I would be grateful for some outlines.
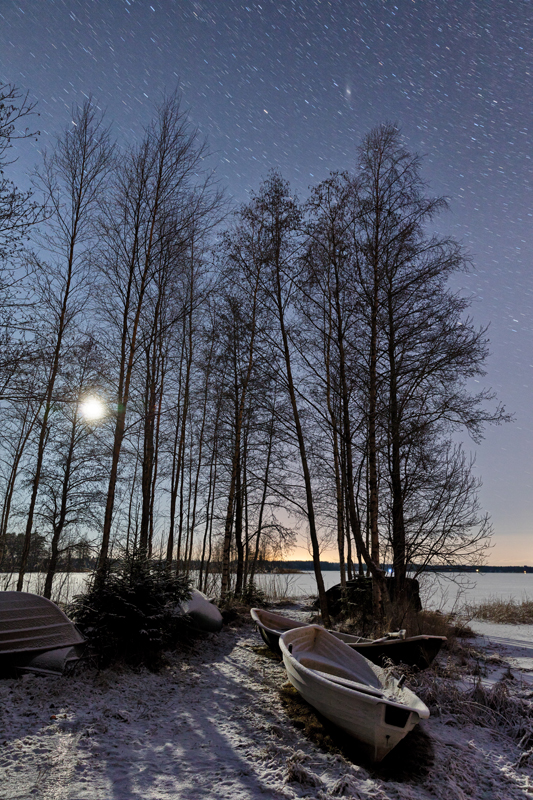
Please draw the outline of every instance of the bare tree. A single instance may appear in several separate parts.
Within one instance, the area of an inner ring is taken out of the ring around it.
[[[151,288],[161,269],[161,255],[169,236],[183,246],[187,246],[192,218],[197,220],[199,206],[206,214],[218,205],[218,194],[211,192],[210,180],[200,178],[205,151],[180,104],[179,96],[173,95],[158,107],[156,120],[147,128],[143,142],[125,154],[118,171],[112,196],[102,215],[101,231],[104,248],[102,255],[102,302],[100,308],[106,323],[118,338],[119,346],[116,356],[116,390],[117,410],[99,567],[103,571],[108,558],[120,456],[126,429],[126,418],[140,344],[139,333]]]
[[[36,509],[36,516],[41,522],[43,533],[47,528],[51,531],[50,552],[43,593],[49,599],[52,595],[52,586],[62,552],[69,550],[64,543],[68,533],[85,529],[85,536],[90,529],[94,530],[102,503],[103,464],[99,454],[101,445],[97,432],[99,424],[106,424],[101,420],[87,418],[87,407],[95,390],[100,390],[102,383],[101,366],[97,347],[91,336],[70,344],[61,375],[61,394],[64,401],[57,406],[42,469],[40,499]]]
[[[111,167],[113,150],[107,129],[91,100],[73,112],[73,127],[60,136],[51,155],[45,157],[43,170],[37,177],[37,184],[43,191],[48,209],[46,229],[41,234],[39,242],[42,254],[47,253],[52,263],[46,262],[41,257],[33,256],[33,267],[36,275],[42,324],[48,332],[49,365],[43,389],[44,404],[29,503],[24,542],[16,591],[21,591],[29,554],[35,508],[38,493],[56,382],[62,362],[64,337],[86,304],[89,276],[88,268],[94,244],[94,216]]]
[[[226,244],[229,259],[239,266],[243,292],[239,297],[234,292],[227,297],[227,305],[226,326],[228,330],[227,351],[231,358],[231,394],[233,399],[232,450],[230,461],[230,478],[225,522],[222,561],[221,598],[225,598],[229,590],[231,541],[233,528],[239,552],[239,562],[241,569],[238,590],[242,587],[242,565],[243,561],[242,540],[242,495],[240,489],[242,473],[243,443],[243,430],[245,410],[248,399],[248,392],[256,361],[256,342],[259,320],[259,278],[260,266],[252,255],[256,245],[253,227],[245,233],[238,227],[232,239],[228,237]],[[236,276],[236,270],[232,270],[232,274]]]
[[[32,191],[21,192],[8,176],[8,168],[16,159],[10,157],[10,150],[18,140],[35,137],[39,134],[27,127],[22,127],[35,112],[35,104],[28,101],[28,94],[24,95],[13,85],[0,82],[0,399],[9,398],[24,402],[27,388],[24,383],[24,371],[20,367],[28,362],[29,348],[25,346],[23,337],[28,325],[28,299],[23,280],[25,276],[23,255],[25,242],[32,227],[42,219],[42,206],[33,199]]]
[[[15,141],[39,135],[28,128],[19,129],[21,122],[35,113],[35,103],[28,102],[28,95],[23,96],[19,90],[13,85],[0,82],[0,263],[3,268],[16,253],[21,243],[27,235],[29,226],[39,219],[40,206],[33,201],[31,192],[21,192],[5,174],[5,170],[14,161],[9,159],[9,152]]]
[[[308,451],[309,445],[304,437],[301,412],[294,371],[293,352],[290,336],[290,317],[301,246],[297,232],[301,223],[301,212],[290,192],[288,184],[276,173],[271,173],[249,205],[247,211],[249,222],[259,232],[257,254],[258,263],[262,265],[261,274],[261,286],[266,300],[276,321],[277,331],[270,340],[279,353],[283,366],[283,382],[290,401],[295,436],[303,477],[305,492],[306,516],[309,527],[313,562],[323,623],[329,625],[329,614],[320,562],[320,547]]]
[[[361,297],[366,305],[370,329],[369,388],[369,449],[371,516],[374,520],[374,469],[379,457],[375,431],[381,430],[390,500],[383,514],[389,518],[397,600],[404,594],[409,551],[416,549],[409,537],[421,537],[407,528],[406,503],[417,506],[430,530],[429,519],[449,517],[448,542],[443,528],[440,537],[434,537],[432,560],[444,556],[453,539],[457,548],[460,525],[464,547],[487,539],[487,524],[475,512],[475,485],[463,458],[450,442],[450,432],[465,428],[475,439],[480,437],[484,424],[504,421],[506,417],[501,406],[490,412],[485,406],[494,398],[489,390],[472,395],[467,381],[484,374],[483,365],[488,353],[486,333],[465,316],[470,302],[451,292],[447,282],[453,273],[467,268],[467,260],[460,246],[452,239],[426,235],[426,225],[447,206],[443,198],[426,197],[420,174],[420,159],[403,149],[398,129],[391,125],[382,125],[371,132],[362,143],[356,192],[359,211],[356,260]],[[422,501],[420,469],[424,457],[429,460],[441,486],[438,503]],[[437,453],[445,469],[439,468],[431,454]],[[478,528],[469,534],[472,524]]]
[[[38,423],[43,403],[31,396],[24,401],[13,403],[10,408],[4,410],[2,422],[3,427],[2,444],[2,481],[3,496],[0,520],[0,564],[2,561],[8,530],[17,481],[20,476],[21,467],[27,450],[28,444]]]
[[[347,174],[335,174],[313,190],[308,206],[307,242],[304,259],[308,275],[302,286],[304,297],[299,309],[310,328],[306,360],[320,393],[317,402],[326,406],[324,418],[330,423],[337,512],[336,522],[342,584],[344,575],[344,542],[345,514],[358,552],[362,555],[380,590],[384,591],[385,577],[379,562],[379,547],[375,539],[377,528],[373,514],[376,484],[370,479],[370,526],[374,543],[370,551],[363,536],[358,504],[357,467],[354,454],[356,433],[360,434],[365,415],[360,405],[354,404],[353,399],[357,395],[354,374],[363,370],[360,355],[362,334],[358,290],[354,283],[354,238],[358,232],[359,212],[353,181]],[[313,366],[313,349],[317,352],[318,365]]]

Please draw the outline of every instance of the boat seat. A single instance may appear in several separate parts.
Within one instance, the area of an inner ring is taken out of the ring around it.
[[[298,659],[303,666],[310,669],[322,672],[322,673],[353,681],[356,676],[352,673],[337,663],[323,656],[315,655],[312,657],[308,657],[308,656]]]
[[[379,698],[383,698],[385,697],[384,693],[372,687],[365,684],[348,679],[333,675],[330,673],[326,673],[320,670],[315,670],[317,674],[337,684],[353,690]]]

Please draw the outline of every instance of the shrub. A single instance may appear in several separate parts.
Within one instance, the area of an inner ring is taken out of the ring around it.
[[[243,604],[252,607],[264,607],[268,604],[265,591],[256,586],[254,582],[249,582],[244,588],[239,598]]]
[[[162,650],[171,648],[186,634],[187,620],[176,612],[176,606],[191,597],[191,585],[189,579],[170,570],[166,564],[137,556],[132,556],[110,565],[103,574],[94,573],[89,582],[86,593],[76,596],[68,610],[69,614],[79,626],[99,659],[101,666],[107,666],[114,662],[124,662],[132,666],[144,665],[154,670],[161,664]]]

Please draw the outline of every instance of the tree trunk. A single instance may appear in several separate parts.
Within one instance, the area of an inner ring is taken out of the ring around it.
[[[282,340],[282,345],[285,364],[287,386],[292,410],[304,480],[307,508],[307,513],[312,551],[313,564],[319,599],[320,610],[323,624],[330,628],[330,619],[320,561],[320,551],[315,516],[311,478],[297,401],[292,371],[288,338],[285,322],[284,308],[281,285],[280,265],[276,262],[276,303]]]
[[[221,599],[224,600],[228,592],[230,575],[230,564],[231,536],[234,514],[234,509],[237,475],[239,467],[242,425],[247,392],[254,364],[257,308],[259,275],[257,275],[252,295],[252,312],[250,326],[251,331],[248,352],[248,359],[245,376],[240,388],[240,398],[237,409],[235,422],[234,447],[232,462],[232,466],[224,533],[222,560]]]
[[[73,418],[67,456],[65,461],[61,495],[61,500],[59,514],[59,518],[54,520],[50,559],[45,581],[43,596],[50,599],[52,594],[53,579],[56,571],[59,553],[59,544],[66,521],[70,479],[75,446],[78,420],[77,414],[75,411]]]

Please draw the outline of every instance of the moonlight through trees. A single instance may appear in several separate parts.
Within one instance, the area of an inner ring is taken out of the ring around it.
[[[103,576],[111,559],[125,552],[166,560],[168,569],[198,575],[199,588],[226,596],[250,594],[260,561],[290,553],[299,528],[308,533],[324,623],[329,619],[320,566],[321,551],[337,542],[342,583],[365,567],[373,577],[375,612],[390,610],[384,564],[394,565],[395,599],[402,601],[408,569],[478,560],[489,542],[490,522],[477,503],[478,482],[459,441],[463,431],[479,442],[485,425],[507,419],[489,391],[471,392],[472,381],[483,377],[488,341],[468,316],[468,300],[450,289],[450,278],[470,264],[456,241],[433,234],[431,227],[446,201],[426,195],[419,158],[405,150],[397,128],[385,124],[370,132],[359,147],[355,171],[335,173],[312,190],[306,203],[300,203],[280,174],[271,173],[248,204],[231,214],[207,167],[211,159],[176,95],[162,101],[142,140],[127,147],[112,142],[107,125],[88,100],[42,164],[34,185],[43,198],[41,207],[9,183],[7,149],[17,124],[33,110],[13,87],[2,86],[0,112],[0,285],[2,421],[0,559],[16,560],[21,591],[27,569],[47,572],[46,594],[53,594],[53,577],[76,559],[97,559]],[[98,401],[99,414],[89,418],[81,409]]]

